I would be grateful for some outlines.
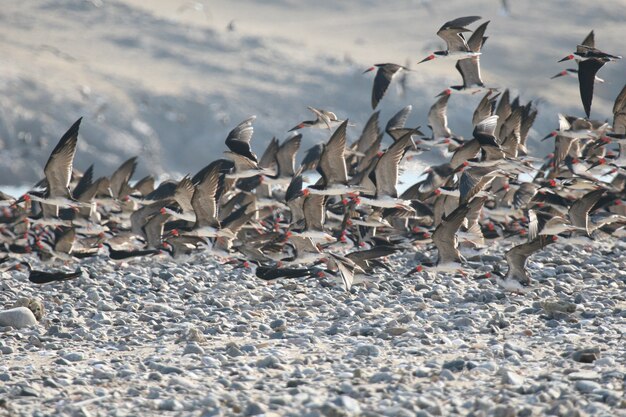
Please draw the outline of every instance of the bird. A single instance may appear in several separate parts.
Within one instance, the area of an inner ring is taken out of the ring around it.
[[[575,52],[559,60],[558,62],[562,62],[575,59],[575,55],[584,58],[597,58],[609,61],[621,59],[623,57],[609,54],[600,50],[595,47],[595,34],[593,29],[578,46],[577,44]]]
[[[33,269],[30,263],[25,261],[20,262],[20,264],[26,267],[29,272],[29,281],[35,284],[44,284],[68,280],[80,277],[82,275],[82,271],[79,267],[73,272],[64,272],[58,271],[52,272],[44,271]]]
[[[363,72],[363,74],[373,71],[377,69],[376,75],[374,81],[371,101],[372,109],[376,109],[380,101],[384,96],[393,78],[401,71],[410,71],[409,69],[403,66],[391,63],[385,63],[383,64],[376,64]]]
[[[79,128],[82,120],[82,116],[71,126],[61,138],[53,150],[44,168],[46,189],[43,195],[32,192],[26,194],[23,199],[33,200],[42,203],[43,213],[44,217],[58,217],[59,207],[77,207],[84,205],[73,198],[69,187],[72,173],[74,159],[77,147]]]
[[[433,242],[437,248],[438,254],[437,260],[435,264],[437,271],[455,271],[459,270],[464,259],[458,249],[458,240],[456,235],[466,217],[472,212],[476,212],[480,210],[486,201],[487,197],[476,197],[467,203],[459,205],[452,213],[443,220],[435,230],[432,236]]]
[[[450,86],[451,89],[461,92],[474,92],[478,89],[485,87],[481,77],[480,68],[480,52],[485,41],[486,37],[483,36],[489,21],[487,21],[479,26],[468,41],[468,46],[471,51],[473,51],[473,55],[468,58],[459,59],[455,66],[457,70],[461,75],[463,80],[463,85]]]
[[[470,48],[463,34],[472,31],[464,27],[482,18],[479,16],[465,16],[447,22],[437,31],[437,35],[445,41],[447,46],[446,50],[435,51],[418,63],[421,63],[433,60],[437,58],[441,58],[448,57],[456,59],[462,58],[466,58],[478,55],[480,52],[475,51]]]
[[[397,184],[399,172],[399,166],[401,161],[409,147],[414,146],[410,131],[399,139],[380,156],[372,172],[369,177],[375,183],[375,199],[364,196],[360,198],[361,204],[365,204],[370,206],[388,208],[398,208],[412,212],[414,211],[409,201],[398,199]]]
[[[506,291],[523,294],[529,291],[530,279],[526,267],[529,257],[539,250],[543,249],[548,245],[556,241],[556,236],[541,235],[536,237],[532,240],[514,246],[505,253],[505,258],[508,266],[508,270],[506,274],[502,274],[499,270],[494,269],[493,274],[496,275],[496,283]],[[481,277],[491,278],[491,272]]]
[[[334,127],[343,122],[343,120],[338,119],[335,113],[326,110],[313,108],[314,107],[306,106],[316,116],[315,120],[304,121],[289,130],[290,132],[296,130],[306,128],[326,128],[330,130]]]

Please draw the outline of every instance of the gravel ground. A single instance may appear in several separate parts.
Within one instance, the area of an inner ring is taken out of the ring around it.
[[[247,272],[204,259],[176,264],[164,258],[119,265],[101,258],[83,261],[83,277],[69,282],[35,287],[23,272],[2,273],[0,305],[8,310],[18,297],[33,296],[43,299],[47,312],[38,325],[24,329],[0,328],[0,416],[151,416],[287,415],[292,416],[533,416],[626,415],[625,385],[626,381],[626,242],[614,240],[585,247],[557,243],[535,255],[528,264],[537,290],[525,296],[502,293],[491,281],[449,275],[434,277],[425,272],[407,278],[402,275],[416,264],[411,253],[390,258],[395,273],[383,272],[377,282],[348,293],[322,280],[263,282]],[[490,253],[471,263],[480,271],[490,270],[505,248],[496,243]]]

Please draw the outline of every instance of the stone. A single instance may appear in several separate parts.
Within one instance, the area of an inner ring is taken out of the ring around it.
[[[185,347],[184,352],[183,350],[183,355],[194,354],[203,355],[205,350],[201,347],[195,342],[189,342]]]
[[[25,307],[17,307],[8,310],[0,311],[0,327],[5,327],[9,326],[16,329],[20,329],[35,325],[37,324],[37,320],[34,314],[29,308]]]
[[[597,390],[601,389],[601,385],[598,383],[593,381],[583,380],[578,380],[575,384],[575,388],[579,391],[583,393],[590,393],[596,390]]]
[[[159,410],[168,411],[180,411],[184,409],[184,406],[178,400],[174,399],[166,399],[159,401],[158,408]]]
[[[509,370],[503,369],[499,371],[499,372],[502,378],[502,383],[505,384],[518,386],[523,384],[524,382],[524,378],[520,375],[516,373]]]
[[[592,363],[597,360],[600,356],[600,352],[599,348],[587,348],[585,349],[581,349],[573,352],[571,355],[572,360],[582,363]]]
[[[357,346],[357,347],[354,352],[354,356],[376,357],[380,356],[381,353],[380,348],[374,345],[370,345],[365,344]]]

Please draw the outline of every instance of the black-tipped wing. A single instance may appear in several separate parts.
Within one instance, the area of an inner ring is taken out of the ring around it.
[[[413,145],[411,134],[407,134],[395,142],[381,157],[378,161],[374,170],[376,182],[376,192],[378,197],[387,196],[397,198],[397,191],[396,187],[398,179],[399,169],[399,165],[408,147]]]
[[[303,210],[304,212],[306,229],[319,231],[323,230],[323,226],[325,221],[325,204],[326,196],[317,194],[309,194],[304,201]]]
[[[115,172],[111,175],[110,182],[110,188],[114,198],[118,199],[124,197],[124,191],[129,191],[128,183],[135,171],[137,164],[137,158],[136,156],[127,160],[118,167]]]
[[[428,123],[433,132],[433,136],[435,139],[440,138],[445,138],[450,136],[451,132],[448,127],[447,110],[447,106],[450,96],[449,94],[445,94],[436,101],[430,109],[428,115]]]
[[[220,180],[222,180],[221,169],[221,161],[219,160],[212,163],[209,167],[204,176],[196,186],[191,200],[191,204],[196,215],[196,223],[195,227],[205,227],[207,226],[214,227],[218,225],[218,209],[217,202],[220,185]]]
[[[580,46],[583,46],[589,48],[595,48],[595,37],[594,30],[591,30],[591,31],[585,38],[581,43]]]
[[[375,109],[382,98],[385,94],[390,84],[392,79],[397,72],[403,68],[402,66],[396,64],[387,63],[378,66],[378,70],[375,77],[372,93],[372,101],[371,99],[372,108]]]
[[[613,110],[613,114],[615,115],[622,112],[626,112],[626,85],[624,85],[624,86],[614,102]]]
[[[370,117],[366,123],[360,136],[356,144],[356,151],[360,153],[365,153],[374,143],[377,139],[380,132],[379,123],[379,116],[380,112],[376,110]]]
[[[323,151],[323,144],[317,144],[307,150],[303,159],[301,165],[303,171],[312,170],[316,169],[319,163],[319,161]]]
[[[388,122],[384,130],[392,136],[390,132],[396,129],[400,129],[404,128],[407,120],[412,110],[412,106],[408,105],[395,114]]]
[[[301,174],[297,174],[299,175],[294,176],[287,189],[285,195],[285,201],[288,202],[302,196],[303,178]]]
[[[472,57],[458,60],[455,67],[461,75],[463,79],[463,87],[468,88],[477,86],[481,87],[484,86],[481,78],[480,69],[480,65],[479,56],[474,56]]]
[[[60,140],[52,152],[45,166],[44,171],[48,184],[49,195],[52,197],[70,197],[68,186],[69,188],[73,166],[73,162],[77,147],[78,133],[82,117],[73,124]]]
[[[586,194],[573,203],[568,212],[570,220],[573,226],[582,227],[589,233],[589,212],[596,204],[607,190],[601,189],[597,189]]]
[[[591,108],[593,97],[595,77],[600,68],[606,64],[606,60],[596,58],[592,58],[579,62],[579,72],[578,70],[579,87],[581,99],[587,117],[590,117]]]
[[[81,178],[74,189],[72,194],[75,199],[82,201],[86,201],[81,199],[87,190],[92,186],[93,176],[93,171],[94,165],[92,164],[83,174]]]
[[[258,163],[258,166],[264,168],[271,168],[276,161],[276,155],[279,148],[279,143],[278,141],[274,136],[268,145],[268,146],[262,155]]]
[[[482,121],[493,115],[494,113],[498,95],[492,96],[492,92],[488,91],[483,97],[476,108],[473,114],[472,121],[473,125],[475,126]]]
[[[279,148],[276,154],[276,159],[278,167],[278,173],[280,177],[289,178],[295,174],[295,166],[296,154],[301,146],[302,135],[298,134],[286,140]]]
[[[195,188],[193,183],[189,176],[185,176],[178,184],[174,194],[174,198],[180,207],[184,212],[189,212],[193,210],[191,202],[193,196],[195,191]]]
[[[255,154],[251,150],[250,143],[254,130],[252,124],[256,118],[256,116],[252,116],[241,123],[230,132],[225,142],[228,148],[233,152],[243,156],[256,162],[258,162]]]
[[[509,269],[508,275],[517,279],[524,284],[528,284],[529,282],[526,272],[525,266],[528,258],[536,252],[544,248],[548,244],[552,242],[552,237],[550,236],[541,235],[529,242],[526,242],[519,245],[515,246],[506,252],[505,256]]]
[[[480,52],[481,49],[486,39],[487,38],[483,36],[490,21],[486,21],[479,26],[472,34],[470,38],[467,42],[470,51],[475,52]]]
[[[348,180],[346,163],[345,159],[346,139],[346,130],[348,121],[346,120],[337,128],[323,149],[317,169],[324,179],[326,185],[333,183],[345,184]]]

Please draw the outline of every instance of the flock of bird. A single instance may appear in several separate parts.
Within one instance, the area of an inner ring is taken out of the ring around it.
[[[51,264],[66,263],[94,256],[106,256],[115,261],[155,256],[189,260],[210,252],[217,260],[250,270],[261,279],[333,277],[348,292],[354,284],[374,279],[379,268],[390,269],[385,259],[396,252],[423,252],[434,245],[438,257],[413,265],[406,275],[426,271],[469,274],[461,249],[477,253],[495,240],[510,241],[512,246],[503,256],[509,268],[503,272],[496,264],[491,272],[473,278],[492,278],[507,291],[526,292],[531,280],[525,265],[529,257],[561,237],[579,245],[620,232],[626,222],[626,102],[626,85],[617,97],[613,109],[613,124],[589,119],[596,73],[605,63],[621,58],[596,49],[593,30],[563,61],[577,59],[578,70],[565,70],[557,75],[577,75],[586,118],[558,115],[558,128],[543,140],[554,140],[554,152],[543,158],[529,157],[527,138],[538,111],[532,106],[484,84],[480,74],[480,57],[489,21],[472,31],[466,27],[481,18],[474,15],[446,22],[437,33],[447,44],[447,50],[435,52],[420,62],[453,58],[464,83],[444,90],[428,112],[430,136],[405,125],[412,108],[408,106],[397,113],[381,131],[378,110],[371,115],[358,139],[348,144],[346,120],[340,120],[333,112],[309,107],[315,118],[296,125],[284,143],[273,138],[259,159],[251,150],[254,116],[240,123],[227,135],[225,155],[194,174],[157,184],[152,175],[133,182],[137,157],[125,161],[111,176],[94,179],[92,166],[82,173],[73,168],[81,118],[63,135],[44,168],[45,178],[20,198],[0,195],[1,271],[29,268],[31,282],[43,284],[81,276],[80,268],[73,272],[34,270],[28,261],[36,257]],[[454,134],[447,124],[447,105],[453,91],[485,94],[472,115],[473,137],[466,140]],[[427,152],[439,152],[450,157],[446,163],[428,168],[415,184],[398,193],[398,179],[406,160]],[[376,70],[371,105],[375,111],[396,74],[408,68],[389,63],[376,65],[365,72]],[[307,151],[299,167],[296,162],[304,128],[329,129],[330,140]],[[392,139],[385,150],[382,144],[387,135]]]

